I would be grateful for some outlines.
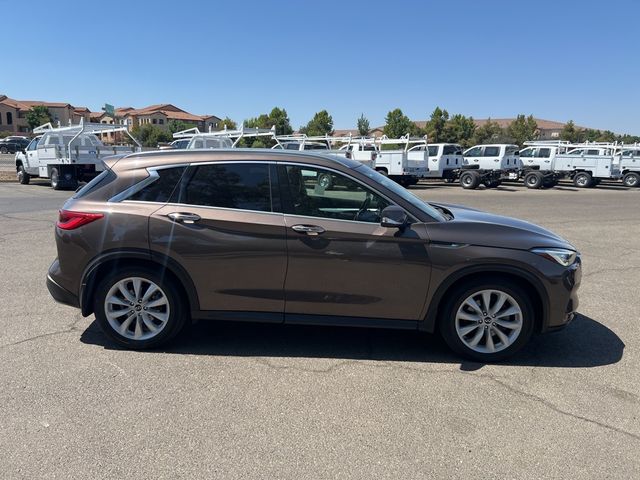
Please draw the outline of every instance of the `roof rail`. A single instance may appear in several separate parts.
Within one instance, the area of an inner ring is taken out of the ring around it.
[[[62,128],[58,123],[58,127],[53,127],[51,123],[49,122],[33,129],[33,133],[38,134],[42,134],[50,132],[59,132],[61,133],[66,132],[73,133],[74,135],[70,142],[82,134],[98,134],[124,132],[130,137],[139,148],[143,148],[142,147],[138,140],[130,134],[127,125],[116,124],[94,123],[86,122],[81,118],[79,124],[70,124]]]

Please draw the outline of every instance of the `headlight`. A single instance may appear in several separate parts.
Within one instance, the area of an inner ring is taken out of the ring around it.
[[[530,250],[534,253],[557,263],[563,266],[569,266],[573,264],[577,256],[577,252],[572,250],[560,248],[538,248]]]

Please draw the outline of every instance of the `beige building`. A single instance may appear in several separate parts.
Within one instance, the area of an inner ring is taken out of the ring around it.
[[[154,125],[167,130],[170,121],[181,121],[189,127],[198,127],[201,131],[214,130],[218,129],[220,118],[213,115],[198,115],[187,112],[171,104],[158,104],[138,109],[131,107],[123,107],[117,108],[115,112],[119,123],[126,124],[129,129],[148,124]]]
[[[84,122],[92,122],[113,124],[115,119],[102,112],[92,112],[86,107],[77,107],[67,103],[46,102],[31,100],[15,100],[0,94],[0,131],[7,131],[13,134],[25,134],[31,132],[26,120],[26,113],[35,106],[45,106],[51,115],[54,124],[68,125],[69,123],[78,124],[82,118]],[[189,127],[196,126],[202,131],[213,129],[218,129],[220,118],[213,115],[196,115],[185,111],[171,104],[159,104],[137,109],[130,107],[117,108],[115,114],[117,123],[127,125],[129,130],[136,126],[147,124],[155,125],[166,130],[171,120],[181,121]],[[104,140],[111,141],[110,134],[105,134]]]
[[[58,122],[62,125],[66,125],[70,123],[78,124],[82,118],[85,122],[90,120],[90,110],[86,107],[75,107],[70,104],[66,103],[47,102],[31,100],[15,100],[10,98],[5,95],[0,95],[0,131],[9,131],[15,134],[21,134],[28,133],[30,130],[26,120],[26,115],[29,110],[36,106],[45,106],[51,115],[54,124]]]

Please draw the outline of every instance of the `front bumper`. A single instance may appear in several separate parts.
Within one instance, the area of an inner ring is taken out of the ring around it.
[[[547,325],[544,331],[555,331],[566,327],[575,317],[579,305],[578,292],[581,283],[582,275],[581,258],[578,256],[574,264],[567,268],[563,274],[559,283],[549,294],[550,308]]]
[[[49,275],[47,275],[46,282],[47,287],[51,295],[55,301],[59,303],[77,308],[79,308],[79,302],[78,297],[61,286]]]

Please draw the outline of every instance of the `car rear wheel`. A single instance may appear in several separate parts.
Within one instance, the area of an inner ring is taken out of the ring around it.
[[[440,332],[451,349],[465,357],[482,362],[500,361],[514,354],[528,342],[533,332],[534,323],[533,310],[530,298],[523,290],[509,282],[497,278],[491,281],[476,281],[460,286],[449,296],[450,300],[446,303],[443,315],[440,320]]]
[[[9,153],[7,148],[3,146],[3,147],[0,148],[0,153],[5,154]]]
[[[153,270],[142,268],[135,268],[115,272],[109,275],[98,285],[95,297],[94,310],[100,326],[107,335],[121,345],[135,349],[142,349],[155,347],[165,344],[181,331],[186,321],[185,309],[176,286],[165,276],[159,276]]]
[[[51,171],[51,187],[55,190],[61,190],[60,176],[57,168],[53,168]]]

